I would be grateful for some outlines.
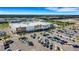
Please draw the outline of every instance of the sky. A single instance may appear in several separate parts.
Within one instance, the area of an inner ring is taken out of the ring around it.
[[[79,7],[0,7],[0,14],[3,15],[4,13],[4,15],[8,14],[17,15],[79,15]]]

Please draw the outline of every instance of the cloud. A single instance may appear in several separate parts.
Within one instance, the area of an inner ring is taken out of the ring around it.
[[[54,7],[48,7],[50,8],[45,8],[52,11],[61,12],[74,12],[79,11],[79,8],[75,7],[69,7],[71,8],[67,7],[57,8],[58,7],[54,8],[56,7],[52,8]]]
[[[0,10],[0,14],[6,14],[4,15],[11,14],[20,15],[18,14],[22,15],[20,14],[25,15],[79,15],[79,8],[73,7],[67,8],[69,7],[49,7],[42,10],[37,11],[39,10],[36,11],[36,9],[34,13],[33,10],[27,11],[29,10],[22,11],[24,10],[14,10],[16,11],[8,10]],[[46,12],[41,12],[44,11]]]

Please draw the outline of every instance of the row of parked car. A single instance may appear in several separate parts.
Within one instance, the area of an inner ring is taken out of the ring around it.
[[[72,37],[72,40],[71,41],[75,43],[77,42],[73,39],[76,39],[73,37],[77,37],[75,36],[79,35],[79,29],[67,28],[66,28],[62,30],[58,30],[58,32],[65,34],[65,37],[69,37],[70,38],[69,41]],[[73,44],[72,42],[71,46],[74,48],[79,48],[79,44]],[[62,44],[64,43],[68,43],[68,41],[62,40],[58,41]],[[56,38],[55,37],[55,39],[56,39]]]
[[[42,43],[42,47],[43,46],[50,49],[51,51],[53,48],[53,43],[50,43],[50,42],[47,38],[43,37],[41,38],[39,38],[38,41],[41,45]]]
[[[54,35],[51,36],[48,34],[44,33],[42,34],[43,36],[48,38],[48,39],[52,39],[51,40],[61,44],[63,45],[69,43],[67,39],[66,41],[67,38],[65,37],[69,37],[70,39],[73,38],[72,41],[73,42],[77,42],[73,39],[76,39],[73,37],[76,37],[79,33],[79,29],[67,28],[64,29],[55,31],[58,33],[59,32],[64,34],[64,39],[62,35],[60,36],[61,35],[55,36],[57,35],[52,36]],[[73,44],[72,42],[72,47],[77,48],[79,48],[79,44]],[[40,44],[40,41],[42,45],[45,41],[44,39],[40,39],[39,42]],[[52,34],[54,33],[54,31],[51,33],[50,34]],[[43,42],[42,44],[42,40],[44,40]],[[71,37],[70,38],[70,36],[71,36]],[[46,39],[46,40],[47,40],[47,39]]]
[[[12,40],[8,40],[3,43],[4,49],[6,51],[14,51],[14,50],[11,49],[10,45],[14,43],[14,41]],[[20,51],[22,50],[20,49],[16,49],[15,51]]]
[[[10,47],[10,43],[11,44],[15,41],[11,40],[8,40],[3,43],[4,45],[4,50],[8,51],[12,51]]]
[[[26,44],[30,46],[34,46],[33,42],[27,39],[29,38],[26,37],[22,37],[18,39],[21,41],[21,42]]]

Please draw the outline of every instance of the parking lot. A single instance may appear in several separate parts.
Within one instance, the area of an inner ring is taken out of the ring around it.
[[[76,38],[79,34],[79,25],[77,22],[77,24],[65,27],[64,29],[56,29],[52,30],[54,29],[43,31],[33,32],[22,34],[24,35],[20,35],[16,33],[12,33],[10,29],[10,28],[5,29],[4,31],[9,35],[11,36],[5,40],[4,39],[0,40],[0,51],[79,51],[79,42],[77,42]],[[9,43],[6,43],[7,42]]]

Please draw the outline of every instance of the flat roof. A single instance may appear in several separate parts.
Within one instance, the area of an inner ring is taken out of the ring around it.
[[[27,22],[15,23],[10,23],[10,26],[13,27],[17,28],[18,27],[26,27],[30,26],[43,25],[47,25],[52,24],[47,22],[34,21],[32,22]]]

